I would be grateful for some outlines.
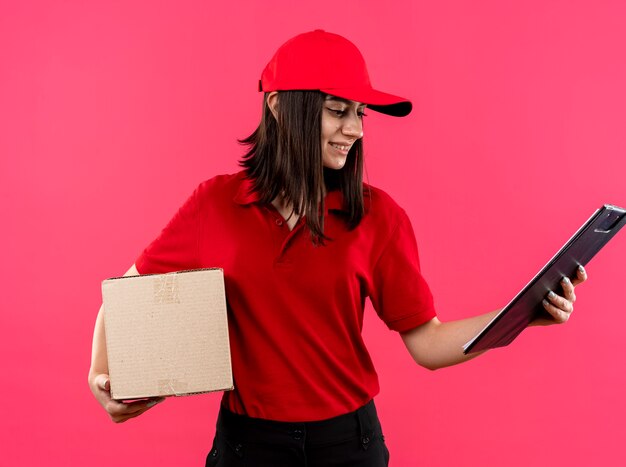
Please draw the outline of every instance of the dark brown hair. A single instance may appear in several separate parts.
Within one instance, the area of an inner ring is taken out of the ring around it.
[[[363,157],[362,142],[359,138],[351,147],[344,168],[337,170],[323,168],[321,141],[321,123],[323,107],[326,95],[318,91],[280,91],[278,97],[277,118],[274,117],[267,103],[267,93],[264,98],[261,122],[252,134],[239,142],[249,148],[239,162],[252,180],[253,190],[257,192],[261,203],[270,203],[280,195],[292,206],[296,215],[305,217],[313,242],[317,244],[329,239],[324,233],[324,191],[341,190],[344,201],[345,219],[350,229],[356,228],[364,214],[363,189]]]

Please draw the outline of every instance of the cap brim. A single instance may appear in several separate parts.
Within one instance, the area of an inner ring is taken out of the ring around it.
[[[367,105],[369,109],[385,114],[398,117],[403,117],[408,115],[412,110],[412,103],[407,99],[397,96],[372,89],[373,88],[355,88],[347,89],[327,88],[325,89],[320,89],[321,92],[338,97],[362,103]]]

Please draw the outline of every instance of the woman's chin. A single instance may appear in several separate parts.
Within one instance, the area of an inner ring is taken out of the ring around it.
[[[334,170],[338,170],[342,169],[345,165],[346,161],[346,158],[334,158],[332,159],[323,161],[323,166],[326,168]]]

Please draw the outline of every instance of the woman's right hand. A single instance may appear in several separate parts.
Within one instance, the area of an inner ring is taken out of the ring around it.
[[[142,414],[157,404],[166,399],[162,398],[153,398],[126,403],[111,399],[109,375],[105,374],[97,374],[89,377],[89,383],[91,390],[95,397],[111,418],[116,423],[121,423],[138,416]]]

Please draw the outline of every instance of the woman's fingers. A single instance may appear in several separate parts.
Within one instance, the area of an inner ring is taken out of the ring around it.
[[[138,416],[142,414],[157,404],[164,401],[164,398],[153,398],[151,399],[127,403],[111,400],[106,409],[114,422],[119,423]]]
[[[556,323],[563,323],[568,320],[570,315],[573,310],[573,307],[570,302],[568,302],[562,297],[560,297],[552,292],[549,293],[548,298],[543,300],[543,305],[546,310],[552,317]],[[560,302],[559,306],[555,305],[556,302]],[[569,303],[569,308],[564,303]]]
[[[137,417],[165,399],[161,397],[153,398],[125,403],[111,398],[110,389],[110,382],[108,374],[99,374],[94,380],[96,396],[112,420],[117,423],[121,423],[131,418]]]
[[[109,392],[110,388],[109,378],[107,374],[99,374],[95,379],[95,385],[100,389]]]
[[[558,295],[551,290],[543,302],[544,307],[557,323],[563,323],[567,321],[573,311],[573,305],[576,300],[575,287],[573,283],[565,276],[561,281],[563,296]],[[586,274],[579,269],[580,282],[586,280]]]
[[[576,276],[572,281],[573,285],[576,286],[583,282],[587,280],[587,274],[585,268],[581,265],[579,265],[576,272]]]
[[[565,323],[569,318],[574,309],[574,303],[576,300],[575,287],[583,282],[587,281],[587,273],[581,264],[576,271],[576,277],[571,280],[565,276],[560,282],[563,292],[563,296],[560,296],[555,293],[550,291],[542,303],[544,308],[551,316],[552,320],[539,317],[535,319],[534,324],[543,325],[559,323]]]
[[[574,286],[568,277],[564,277],[561,282],[561,284],[563,291],[563,296],[565,299],[573,304],[575,302],[576,298],[574,291]]]

